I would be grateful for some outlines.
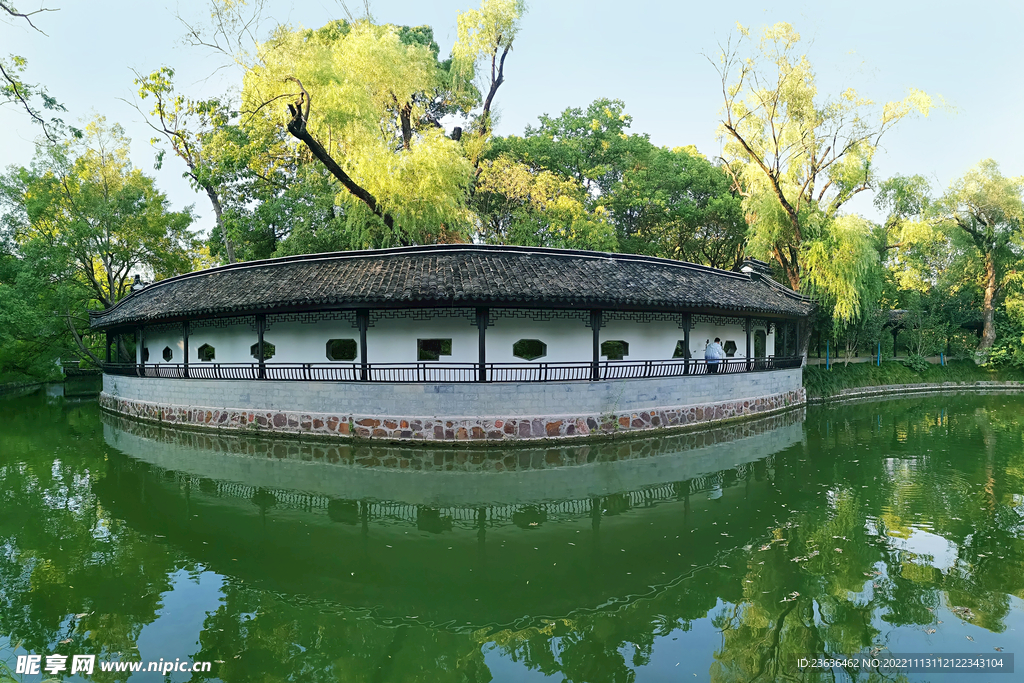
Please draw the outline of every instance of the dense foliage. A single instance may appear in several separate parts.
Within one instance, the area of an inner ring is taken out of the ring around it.
[[[910,356],[905,361],[897,362],[885,358],[879,365],[872,362],[864,363],[838,364],[828,369],[823,365],[809,365],[804,370],[804,385],[809,395],[815,397],[830,397],[845,389],[926,383],[930,384],[950,382],[964,383],[1000,381],[1024,381],[1024,371],[1013,368],[995,368],[977,365],[970,360],[950,361],[945,366],[926,362],[914,363],[920,356]]]
[[[493,111],[504,81],[516,77],[514,46],[526,8],[522,0],[488,0],[456,17],[457,37],[450,55],[442,55],[431,27],[383,24],[350,15],[315,29],[280,24],[262,36],[251,33],[263,4],[212,0],[210,26],[187,25],[187,41],[227,52],[242,69],[234,89],[218,97],[194,99],[179,90],[172,67],[136,73],[138,107],[153,127],[158,164],[177,164],[214,216],[210,234],[200,235],[192,224],[192,210],[172,211],[152,180],[130,162],[125,134],[100,116],[79,131],[50,115],[62,108],[41,86],[27,84],[21,57],[3,57],[0,99],[17,105],[42,126],[38,154],[26,167],[7,169],[0,178],[0,376],[51,374],[56,357],[96,358],[84,312],[116,304],[137,274],[147,281],[209,265],[285,255],[418,244],[467,242],[545,246],[639,253],[736,270],[747,256],[770,261],[778,281],[819,300],[818,313],[803,338],[813,355],[825,346],[832,357],[883,353],[920,359],[939,353],[1000,365],[1024,366],[1024,291],[1020,274],[1024,232],[1024,179],[1005,176],[995,160],[984,160],[941,192],[921,175],[882,175],[874,160],[881,139],[898,125],[941,104],[919,90],[880,106],[849,88],[836,96],[819,93],[813,68],[793,27],[783,22],[754,33],[742,27],[714,61],[722,81],[721,158],[708,158],[683,139],[663,148],[635,130],[625,102],[608,97],[540,117],[520,134],[495,135]],[[879,224],[846,209],[849,199],[869,191],[885,219]],[[0,9],[15,21],[33,21],[5,0]]]

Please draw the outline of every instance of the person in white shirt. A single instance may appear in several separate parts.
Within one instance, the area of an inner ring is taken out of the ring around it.
[[[714,342],[707,344],[705,351],[705,359],[707,363],[709,373],[713,374],[718,372],[719,362],[727,356],[721,344],[720,338],[715,338]]]

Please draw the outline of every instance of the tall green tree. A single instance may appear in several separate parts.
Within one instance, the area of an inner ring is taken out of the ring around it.
[[[510,136],[494,141],[487,153],[488,159],[504,155],[538,169],[544,169],[575,181],[583,187],[591,203],[595,203],[621,180],[624,170],[632,164],[634,158],[642,156],[652,148],[647,136],[628,133],[633,118],[625,112],[625,102],[600,97],[585,108],[569,107],[556,117],[541,115],[537,126],[527,126],[522,136]]]
[[[589,238],[576,246],[632,252],[685,260],[732,269],[741,261],[746,227],[740,198],[732,189],[728,175],[692,148],[658,148],[644,135],[629,132],[632,121],[622,101],[600,98],[584,108],[568,108],[557,116],[541,115],[538,126],[528,126],[523,135],[495,138],[487,151],[473,204],[483,223],[485,238],[513,241],[537,235],[536,224],[545,222],[538,214],[541,205],[548,206],[556,189],[563,208],[572,203],[574,216],[589,221]]]
[[[733,191],[731,179],[721,168],[711,163],[693,147],[668,149],[651,146],[639,154],[634,154],[619,180],[601,199],[601,205],[607,208],[616,227],[622,251],[647,254],[697,263],[725,269],[739,269],[745,254],[746,224],[741,197]]]
[[[905,99],[878,107],[849,88],[835,98],[820,98],[809,59],[798,51],[800,36],[789,23],[779,23],[763,29],[756,40],[741,25],[739,41],[726,43],[714,63],[721,78],[723,105],[720,133],[725,142],[723,157],[739,192],[744,196],[750,228],[749,247],[754,254],[777,262],[787,283],[795,290],[807,289],[833,297],[837,316],[850,319],[859,315],[859,293],[877,256],[867,235],[867,222],[841,212],[848,199],[875,186],[878,180],[872,162],[881,137],[914,112],[927,114],[932,105],[931,97],[912,89]]]
[[[153,107],[146,121],[168,143],[173,154],[185,163],[187,170],[185,174],[193,188],[206,194],[214,211],[217,231],[222,240],[227,263],[235,263],[235,246],[225,226],[224,211],[226,185],[238,171],[237,135],[234,140],[227,128],[231,118],[231,111],[222,98],[213,98],[200,101],[189,99],[175,91],[173,81],[175,71],[167,66],[148,75],[136,74],[135,84],[140,98],[146,100],[153,98]],[[157,166],[162,165],[164,153],[162,149],[158,156]],[[152,138],[151,143],[158,144],[160,138]]]
[[[486,138],[492,130],[492,108],[497,91],[505,80],[505,63],[520,29],[520,22],[526,11],[526,3],[522,0],[483,0],[479,9],[466,11],[459,14],[457,22],[457,40],[453,50],[454,66],[463,78],[470,80],[481,65],[485,92],[476,127],[479,138]]]
[[[599,207],[596,211],[589,208],[585,190],[575,179],[563,177],[549,170],[536,168],[503,155],[482,163],[473,203],[481,219],[479,235],[486,243],[613,251],[618,251],[615,232],[606,211]]]
[[[5,228],[17,255],[31,266],[40,283],[59,292],[60,309],[70,333],[80,342],[79,328],[88,326],[84,314],[88,308],[109,308],[128,293],[133,274],[142,273],[157,279],[192,270],[200,257],[195,236],[188,230],[192,220],[191,211],[171,212],[165,196],[156,189],[153,179],[133,168],[128,157],[129,141],[120,127],[99,117],[86,126],[83,139],[41,148],[33,167],[13,169],[0,184],[6,209]],[[84,344],[81,351],[93,355]]]
[[[938,218],[967,255],[979,265],[980,284],[984,291],[983,308],[983,334],[977,350],[980,354],[986,354],[996,341],[995,316],[996,303],[1007,283],[1018,283],[1017,269],[1024,257],[1024,177],[1005,177],[994,160],[988,159],[980,163],[951,185],[936,207]]]
[[[440,232],[467,236],[471,220],[465,204],[473,169],[461,143],[447,136],[437,117],[456,110],[468,111],[469,104],[450,61],[438,62],[438,50],[430,29],[377,25],[365,19],[352,23],[337,20],[318,30],[297,30],[282,26],[259,48],[258,61],[247,70],[243,90],[243,112],[251,115],[273,106],[275,119],[343,186],[338,196],[350,220],[381,224],[374,242],[379,245],[436,241]],[[290,101],[287,120],[275,117],[284,101]]]

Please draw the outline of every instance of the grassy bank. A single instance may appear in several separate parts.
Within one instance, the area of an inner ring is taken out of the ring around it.
[[[870,363],[851,364],[847,365],[837,364],[827,371],[824,366],[806,366],[803,372],[803,383],[809,396],[816,397],[833,395],[845,389],[876,386],[922,383],[1024,380],[1024,370],[995,370],[978,366],[971,360],[949,361],[946,366],[932,365],[920,372],[911,369],[898,362],[883,362],[880,367]]]

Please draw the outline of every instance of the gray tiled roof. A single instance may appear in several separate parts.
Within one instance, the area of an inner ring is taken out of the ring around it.
[[[393,308],[435,306],[473,306],[604,309],[646,311],[738,312],[776,316],[805,316],[811,312],[814,303],[760,274],[748,275],[663,259],[632,255],[520,247],[472,245],[439,245],[371,251],[340,252],[242,263],[200,271],[160,281],[127,298],[106,311],[92,314],[92,326],[100,328],[153,321],[249,313],[326,308]]]

